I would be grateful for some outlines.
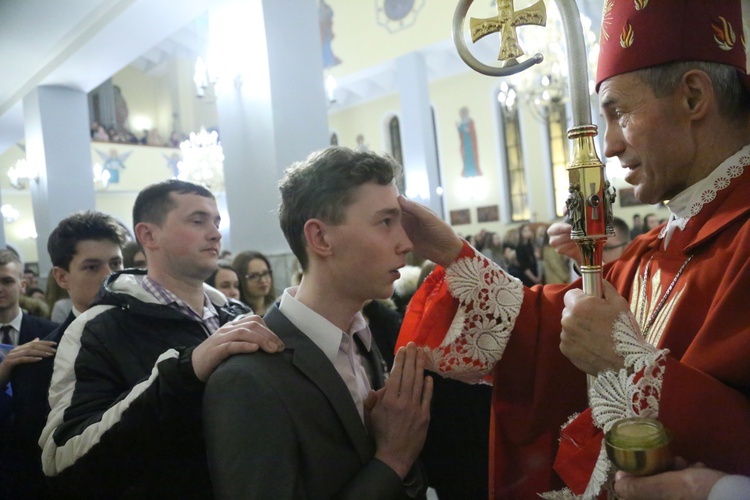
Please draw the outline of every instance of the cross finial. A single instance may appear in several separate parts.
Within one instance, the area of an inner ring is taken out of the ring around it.
[[[531,25],[546,26],[546,8],[544,2],[540,0],[530,7],[517,11],[513,8],[513,0],[496,0],[498,11],[498,16],[486,19],[470,18],[470,30],[473,43],[491,33],[500,32],[501,47],[498,60],[503,61],[513,60],[524,54],[518,43],[516,28],[525,25]]]

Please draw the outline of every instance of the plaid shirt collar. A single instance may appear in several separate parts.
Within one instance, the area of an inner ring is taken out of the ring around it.
[[[175,309],[181,312],[190,318],[204,324],[211,334],[220,327],[218,312],[204,291],[204,305],[202,317],[189,305],[175,294],[158,283],[145,276],[141,282],[142,287],[157,300],[158,303]]]

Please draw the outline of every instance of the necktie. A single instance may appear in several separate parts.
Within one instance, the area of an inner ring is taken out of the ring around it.
[[[13,345],[13,343],[11,337],[10,332],[12,328],[10,325],[2,325],[4,326],[0,327],[0,331],[2,331],[2,343],[5,344],[9,345]]]
[[[363,403],[367,396],[370,388],[364,368],[358,360],[355,351],[354,343],[351,336],[346,334],[342,333],[342,340],[335,364],[345,383],[353,399],[362,420],[364,421],[364,412]]]

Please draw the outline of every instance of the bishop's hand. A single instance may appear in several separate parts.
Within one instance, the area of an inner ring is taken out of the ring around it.
[[[560,347],[561,352],[578,368],[588,374],[596,376],[600,372],[606,370],[621,370],[624,366],[624,358],[616,353],[613,335],[613,326],[620,313],[630,311],[628,303],[609,282],[603,281],[604,298],[587,295],[580,289],[569,290],[564,296],[564,307],[561,323],[562,327]]]
[[[426,207],[418,203],[410,201],[403,196],[399,196],[399,202],[403,211],[402,224],[413,245],[414,253],[424,258],[432,261],[444,267],[449,266],[458,256],[463,246],[463,241],[455,233],[452,228]]]

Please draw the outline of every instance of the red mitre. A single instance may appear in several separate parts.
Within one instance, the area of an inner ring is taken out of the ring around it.
[[[746,40],[743,31],[741,0],[605,0],[603,13],[596,90],[606,78],[640,69],[676,61],[701,61],[735,65],[746,89],[750,90],[750,79],[747,74]]]

